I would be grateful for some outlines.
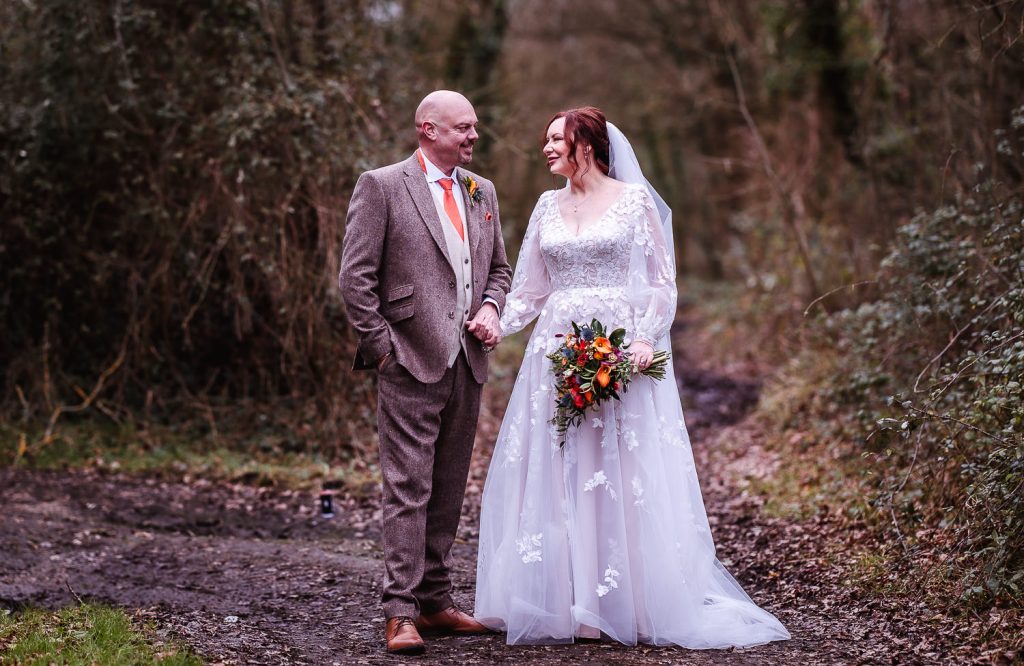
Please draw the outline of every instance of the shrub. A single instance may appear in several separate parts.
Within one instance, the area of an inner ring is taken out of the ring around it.
[[[201,3],[53,1],[42,3],[11,3],[0,10],[4,50],[0,74],[0,218],[0,284],[4,337],[0,350],[4,411],[44,421],[61,405],[78,405],[94,387],[101,390],[89,404],[118,421],[142,417],[172,421],[196,413],[213,424],[226,418],[249,424],[254,403],[293,434],[295,448],[307,440],[347,444],[345,428],[369,422],[366,379],[345,374],[354,343],[342,313],[335,278],[348,196],[357,173],[402,151],[402,132],[418,80],[388,38],[394,26],[364,17],[375,9],[365,3],[272,3],[219,0]]]
[[[878,300],[821,319],[822,327],[834,340],[839,362],[816,415],[821,418],[826,405],[841,414],[827,426],[841,440],[862,442],[861,460],[870,461],[865,480],[879,525],[893,526],[903,543],[912,543],[919,527],[938,528],[964,557],[964,598],[983,604],[1007,598],[1024,599],[1024,278],[1024,202],[1018,193],[988,179],[951,205],[918,214],[900,229],[881,269]],[[1002,134],[1003,148],[1022,156],[1020,138],[1024,136],[1024,109],[1015,112],[1012,134]]]

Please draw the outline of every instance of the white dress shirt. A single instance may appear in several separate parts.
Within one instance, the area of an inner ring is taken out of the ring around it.
[[[452,193],[459,211],[463,224],[464,234],[468,244],[469,227],[466,213],[465,202],[462,192],[460,181],[461,175],[458,167],[454,168],[451,176],[447,176],[440,168],[433,164],[422,150],[419,150],[425,169],[425,177],[435,204],[439,219],[444,226],[452,224],[444,207],[444,189],[438,181],[450,177],[453,181]],[[491,297],[484,297],[483,302],[493,304],[500,316],[500,308],[497,302]]]
[[[452,192],[462,220],[465,234],[468,235],[468,229],[465,205],[459,180],[460,176],[458,166],[453,170],[452,175],[448,176],[429,160],[424,153],[420,151],[426,170],[425,176],[435,204],[440,220],[446,224],[451,224],[444,207],[444,190],[439,181],[444,178],[449,178],[453,179]]]

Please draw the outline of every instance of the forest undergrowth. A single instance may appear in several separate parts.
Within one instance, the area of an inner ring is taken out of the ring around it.
[[[1024,207],[1019,191],[981,175],[978,184],[949,205],[921,211],[900,227],[875,277],[846,289],[864,291],[847,306],[828,312],[816,301],[796,315],[788,302],[768,293],[738,288],[729,300],[712,297],[710,334],[720,338],[719,350],[755,356],[772,369],[757,412],[772,448],[786,461],[782,471],[758,487],[768,497],[767,510],[784,515],[838,514],[853,527],[866,527],[876,535],[876,550],[859,556],[859,583],[882,594],[920,594],[935,602],[947,602],[955,615],[972,619],[988,639],[1020,648],[1022,641],[1016,630],[1024,617],[1024,239]],[[1024,110],[1020,108],[1000,143],[1002,151],[1020,160]]]

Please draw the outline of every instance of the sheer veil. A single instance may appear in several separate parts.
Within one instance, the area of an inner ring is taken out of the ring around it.
[[[631,144],[622,132],[612,122],[606,122],[610,145],[609,173],[610,177],[623,182],[644,185],[655,203],[661,223],[664,241],[672,263],[673,273],[676,266],[672,222],[672,212],[668,205],[646,178],[643,173]]]
[[[666,318],[669,326],[659,338],[649,340],[654,348],[672,352],[671,325],[676,313],[676,252],[672,237],[672,210],[645,177],[629,140],[622,131],[608,121],[608,175],[617,180],[645,188],[655,208],[647,213],[648,224],[660,226],[651,232],[661,232],[655,248],[642,248],[634,243],[630,264],[630,295],[639,311],[653,307],[662,311],[662,320]],[[658,255],[655,267],[649,263],[649,255],[656,251]],[[652,282],[656,273],[656,281],[664,288],[658,290]]]

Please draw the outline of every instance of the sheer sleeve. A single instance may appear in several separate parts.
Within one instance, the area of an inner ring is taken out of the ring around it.
[[[668,247],[656,206],[646,189],[638,189],[638,195],[643,198],[635,222],[633,243],[631,253],[628,291],[634,314],[633,329],[633,339],[647,342],[653,347],[667,347],[667,335],[674,319],[677,307],[676,275],[672,249]]]
[[[500,318],[502,335],[507,336],[522,330],[537,316],[546,302],[551,290],[549,274],[540,249],[540,223],[552,199],[554,191],[544,193],[539,199],[530,218],[518,257],[510,291],[506,297],[505,306]]]

